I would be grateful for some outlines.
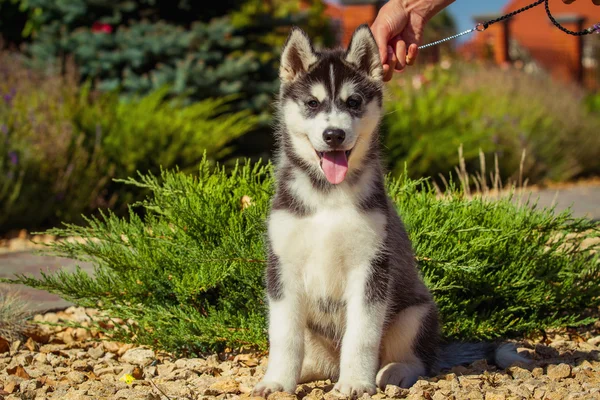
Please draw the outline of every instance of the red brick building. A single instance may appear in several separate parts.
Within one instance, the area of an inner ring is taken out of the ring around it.
[[[330,17],[336,29],[338,43],[346,47],[355,29],[362,24],[366,23],[370,25],[375,19],[380,8],[385,2],[380,0],[338,0],[337,3],[327,2],[326,15]]]
[[[543,5],[542,5],[518,15],[505,22],[492,25],[484,32],[475,34],[472,40],[459,48],[459,53],[468,59],[492,59],[498,64],[511,64],[535,72],[545,71],[555,78],[563,81],[577,83],[593,89],[600,86],[600,35],[593,34],[580,37],[565,34],[552,25],[548,18]],[[555,18],[567,29],[578,31],[600,22],[600,6],[596,6],[590,1],[580,1],[567,5],[560,1],[555,0],[550,2],[550,9]],[[511,0],[498,15],[484,15],[474,17],[475,22],[482,22],[513,11],[530,4],[532,0]]]

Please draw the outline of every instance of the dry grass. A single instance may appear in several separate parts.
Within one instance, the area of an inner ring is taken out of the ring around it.
[[[27,320],[31,317],[31,313],[28,310],[28,304],[23,300],[18,291],[2,288],[0,286],[0,336],[10,342],[23,339],[23,334],[27,327]]]
[[[480,148],[479,153],[479,170],[472,173],[468,171],[466,161],[463,152],[463,145],[461,144],[458,150],[459,164],[454,169],[460,185],[466,196],[470,198],[477,196],[489,198],[497,198],[509,192],[519,195],[524,193],[528,188],[528,180],[524,175],[524,169],[527,153],[525,149],[522,151],[521,160],[516,180],[510,178],[503,182],[499,166],[498,154],[494,154],[494,162],[493,169],[488,170],[484,153]],[[450,189],[451,185],[442,173],[439,177],[445,187],[441,188],[434,180],[432,182],[438,194],[442,195]]]

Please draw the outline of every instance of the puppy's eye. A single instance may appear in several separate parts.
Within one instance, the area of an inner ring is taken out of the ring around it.
[[[314,100],[310,100],[306,103],[308,107],[313,108],[313,109],[318,107],[319,106],[319,102],[318,101],[313,99]]]
[[[357,98],[349,98],[346,102],[347,106],[350,108],[355,109],[359,108],[361,104],[361,100]]]

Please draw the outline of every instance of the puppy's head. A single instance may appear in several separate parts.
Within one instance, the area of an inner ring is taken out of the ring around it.
[[[383,71],[376,43],[368,27],[364,24],[356,30],[347,49],[316,52],[306,34],[298,28],[293,29],[283,50],[280,69],[281,89],[280,97],[281,117],[285,126],[286,143],[294,154],[313,174],[323,177],[331,184],[338,184],[344,181],[348,171],[359,168],[372,149],[373,136],[381,117],[382,95],[382,77]]]

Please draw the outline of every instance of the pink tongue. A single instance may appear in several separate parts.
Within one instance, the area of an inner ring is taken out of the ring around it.
[[[324,152],[322,160],[322,169],[328,181],[332,184],[337,184],[341,183],[344,179],[348,169],[348,163],[345,151],[332,151],[330,152]]]

